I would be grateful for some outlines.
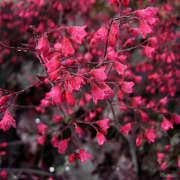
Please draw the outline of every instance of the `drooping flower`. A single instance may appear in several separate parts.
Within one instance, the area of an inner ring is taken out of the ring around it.
[[[103,91],[105,96],[104,97],[106,100],[110,97],[114,97],[114,92],[107,84],[102,82],[103,83],[99,83],[99,86],[102,87],[102,91]]]
[[[149,118],[147,114],[144,112],[140,110],[139,111],[141,118],[142,122],[144,123],[149,122]]]
[[[77,81],[72,75],[69,79],[68,84],[68,90],[69,92],[73,92],[73,90],[79,90],[80,86],[81,87],[79,83]]]
[[[112,6],[113,5],[117,5],[115,6],[119,7],[119,1],[117,0],[107,0],[110,5]]]
[[[106,73],[102,70],[104,69],[95,69],[89,72],[89,74],[94,78],[100,81],[104,81],[107,77]]]
[[[124,70],[128,68],[129,67],[118,62],[115,62],[114,64],[115,68],[119,75],[124,74]]]
[[[8,100],[9,99],[9,95],[4,96],[0,97],[0,107],[4,105]]]
[[[57,61],[51,61],[53,60],[47,62],[46,61],[45,66],[48,68],[47,73],[49,73],[53,71],[58,69],[61,65],[61,63]]]
[[[46,32],[40,39],[38,42],[38,44],[36,48],[36,50],[40,52],[41,54],[42,52],[42,54],[45,58],[48,54],[49,50],[49,43],[48,38]]]
[[[75,153],[72,153],[69,157],[68,159],[69,163],[72,163],[73,162],[75,157]]]
[[[160,169],[163,171],[166,169],[167,161],[166,161],[161,165]]]
[[[140,20],[139,25],[139,27],[141,31],[142,36],[145,40],[146,37],[146,34],[151,34],[153,31],[144,21]]]
[[[148,140],[149,145],[151,141],[152,142],[155,142],[155,138],[156,138],[160,135],[158,135],[154,133],[149,130],[146,130],[146,136]]]
[[[179,125],[180,123],[180,116],[176,114],[173,114],[173,118],[172,118],[177,126],[178,123]]]
[[[67,147],[68,147],[69,139],[66,139],[60,142],[55,143],[54,146],[54,147],[58,147],[58,153],[65,154]]]
[[[84,151],[84,150],[79,148],[79,156],[82,163],[84,163],[86,159],[91,159],[91,155],[90,155]]]
[[[117,95],[119,100],[123,100],[123,94],[121,90],[118,90],[118,91]]]
[[[14,119],[13,119],[11,115],[8,111],[7,109],[3,118],[0,123],[0,129],[4,129],[2,130],[5,131],[9,130],[12,125],[15,129],[16,127],[16,123]]]
[[[5,142],[1,144],[0,147],[3,148],[7,147],[7,142]]]
[[[180,170],[180,156],[178,156],[178,167]]]
[[[111,120],[108,119],[104,119],[106,120],[100,120],[96,122],[97,125],[103,129],[108,129],[110,127],[106,124]]]
[[[173,127],[169,121],[163,116],[163,121],[161,125],[159,126],[164,130],[162,131],[166,131],[170,129],[169,128],[173,129]]]
[[[62,41],[62,45],[61,48],[62,54],[66,57],[69,55],[73,55],[75,52],[74,48],[72,47],[71,43],[68,38],[64,37]]]
[[[55,81],[58,77],[60,72],[60,69],[59,69],[55,71],[54,71],[49,74],[49,79],[50,77],[51,81]]]
[[[125,9],[122,13],[123,17],[124,16],[130,13],[132,9],[133,8],[129,8],[129,7]]]
[[[46,180],[55,180],[51,177],[50,177]]]
[[[108,142],[107,141],[105,137],[102,133],[98,132],[97,131],[96,137],[98,141],[99,145],[103,145],[104,142]]]
[[[78,137],[83,137],[85,134],[83,130],[75,123],[74,122],[75,128],[75,132],[80,136]]]
[[[5,170],[4,170],[0,172],[0,176],[4,179],[6,179],[7,174]]]
[[[44,136],[40,136],[37,140],[37,143],[43,145],[46,138],[46,135],[42,135]]]
[[[142,134],[139,136],[138,137],[136,140],[136,146],[140,146],[142,142]]]
[[[153,37],[148,38],[148,42],[152,44],[151,45],[155,48],[159,47],[158,46],[158,41],[157,37],[153,36]]]
[[[82,44],[82,40],[86,35],[87,34],[85,30],[85,28],[88,26],[86,25],[85,25],[81,27],[79,26],[74,26],[68,27],[66,28],[69,33],[74,39],[76,43],[81,44]]]
[[[124,126],[122,126],[120,131],[122,134],[126,134],[126,137],[131,129],[132,125],[132,123],[129,123]]]
[[[0,156],[5,156],[6,155],[6,151],[1,151],[0,154]]]
[[[164,147],[164,151],[168,151],[171,147],[171,145],[167,145]]]
[[[56,115],[53,115],[53,121],[56,123],[60,122],[63,118],[63,117],[59,115],[60,116]]]
[[[94,34],[94,35],[91,41],[91,43],[96,43],[101,41],[105,42],[103,43],[106,44],[107,32],[107,25],[106,25],[102,27]]]
[[[128,30],[133,37],[139,37],[140,29],[138,28],[132,28]]]
[[[168,102],[168,100],[167,96],[165,97],[158,102],[157,106],[165,106]]]
[[[167,154],[163,153],[161,153],[157,152],[157,162],[160,164],[162,164],[163,158],[164,160],[164,156],[165,158]]]
[[[123,93],[127,93],[128,94],[133,92],[132,87],[133,85],[134,87],[134,83],[132,82],[127,82],[123,81],[125,82],[119,82],[119,83],[121,87],[121,91],[122,89]]]
[[[52,99],[52,103],[55,104],[56,103],[57,104],[61,104],[61,97],[60,99],[61,95],[62,91],[61,93],[61,87],[57,85],[58,86],[53,87],[49,93],[46,93],[46,95],[45,99],[53,98]]]
[[[122,0],[122,4],[125,8],[126,7],[129,5],[129,1],[131,0]]]
[[[72,93],[68,91],[66,91],[66,99],[68,103],[70,106],[74,106],[75,104],[75,99]]]
[[[75,64],[75,60],[73,59],[67,59],[62,62],[60,63],[63,65],[69,66],[73,66]]]
[[[152,59],[154,52],[155,54],[155,49],[149,46],[142,46],[143,50],[148,58]]]
[[[92,88],[93,100],[96,105],[97,103],[97,101],[98,99],[103,100],[105,95],[103,92],[97,85],[93,84]]]
[[[46,130],[49,128],[41,122],[39,123],[37,129],[38,127],[38,133],[42,133],[44,135]]]

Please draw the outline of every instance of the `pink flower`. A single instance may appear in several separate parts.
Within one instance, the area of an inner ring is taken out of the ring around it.
[[[123,94],[121,90],[118,90],[118,91],[117,95],[119,100],[123,100]]]
[[[0,156],[2,156],[6,155],[6,151],[1,151],[0,154]]]
[[[83,39],[85,35],[86,36],[87,33],[86,32],[84,29],[88,26],[86,25],[85,25],[81,27],[77,26],[73,26],[66,28],[69,33],[74,39],[76,42],[76,43],[81,44],[82,42],[82,37]]]
[[[63,117],[59,115],[60,116],[56,115],[53,115],[53,121],[56,123],[60,122],[63,118]]]
[[[1,144],[0,147],[3,148],[7,147],[7,142],[5,142]]]
[[[7,96],[2,96],[0,99],[0,107],[4,105],[8,100],[9,99],[9,95],[5,95]]]
[[[7,174],[5,170],[4,170],[0,172],[0,176],[4,179],[6,179]]]
[[[148,140],[148,143],[153,142],[155,142],[155,138],[156,138],[160,135],[158,135],[154,133],[149,130],[146,130],[146,136]]]
[[[128,94],[133,92],[132,87],[133,85],[134,87],[134,83],[132,82],[121,82],[119,83],[121,87],[121,89],[123,92]]]
[[[71,43],[68,38],[64,37],[62,41],[62,45],[61,48],[62,54],[66,57],[69,55],[73,55],[75,52],[74,48],[72,47]]]
[[[73,162],[75,157],[75,153],[74,153],[70,155],[68,159],[69,163],[72,163]]]
[[[84,163],[86,159],[91,159],[91,155],[90,155],[83,150],[84,149],[79,149],[79,154],[81,162]]]
[[[164,147],[164,151],[168,151],[171,147],[171,145],[167,145]]]
[[[111,6],[114,5],[118,6],[119,8],[119,1],[117,0],[107,0],[108,2]]]
[[[61,93],[61,87],[57,85],[58,86],[53,87],[49,93],[46,93],[46,95],[45,99],[53,98],[52,99],[53,104],[57,103],[55,104],[61,104],[61,95],[62,91]]]
[[[104,81],[107,77],[106,73],[102,70],[104,69],[95,69],[89,72],[89,74],[94,78],[100,81]]]
[[[139,136],[138,137],[136,140],[136,146],[140,146],[142,142],[142,134]]]
[[[157,106],[165,106],[168,102],[168,100],[167,96],[165,97],[158,102]]]
[[[167,161],[166,161],[161,165],[160,169],[163,171],[166,169]]]
[[[176,114],[173,114],[173,118],[172,118],[177,126],[178,123],[179,125],[180,123],[180,116]]]
[[[65,60],[60,64],[68,66],[73,66],[75,64],[75,60],[73,59],[67,59]]]
[[[129,67],[118,62],[116,62],[115,61],[114,66],[119,75],[124,74],[124,70],[128,68]]]
[[[144,123],[149,122],[149,116],[144,112],[140,110],[139,111],[141,118],[142,122]]]
[[[153,31],[144,21],[140,20],[139,25],[139,27],[141,31],[142,36],[145,40],[146,37],[146,34],[151,34]]]
[[[36,48],[36,50],[37,50],[41,53],[42,53],[44,57],[46,57],[49,51],[49,43],[48,39],[47,34],[44,34],[40,39]]]
[[[39,123],[37,129],[38,127],[38,133],[46,134],[45,133],[45,131],[49,128],[41,122]]]
[[[152,44],[151,45],[155,48],[159,47],[158,46],[158,41],[157,37],[153,36],[153,37],[148,38],[148,42]]]
[[[162,162],[164,158],[164,156],[165,158],[167,154],[161,153],[157,153],[157,162],[160,164],[162,164]]]
[[[100,100],[104,99],[105,94],[103,92],[98,86],[94,84],[92,87],[93,99],[94,103],[97,104],[97,100],[100,99]]]
[[[173,127],[169,121],[163,116],[163,122],[160,124],[162,125],[160,125],[164,132],[165,131],[169,130],[169,128],[173,129]]]
[[[107,25],[106,25],[102,27],[94,34],[94,35],[91,41],[91,43],[94,43],[102,41],[105,43],[103,44],[106,44],[107,32]]]
[[[132,123],[129,123],[124,126],[122,126],[120,131],[122,134],[126,134],[126,137],[131,129],[132,125]]]
[[[16,124],[14,119],[13,119],[11,115],[8,111],[7,109],[3,118],[0,123],[0,129],[4,129],[2,130],[5,131],[9,130],[12,125],[15,129],[16,128]]]
[[[122,4],[125,8],[126,7],[129,5],[129,1],[131,0],[122,0]]]
[[[83,137],[85,134],[83,130],[75,123],[74,122],[75,128],[75,132],[80,136],[78,137]]]
[[[96,137],[98,141],[99,145],[103,145],[104,142],[108,142],[107,141],[104,135],[99,132],[97,132]]]
[[[72,93],[68,91],[66,91],[66,100],[70,106],[74,106],[75,104],[75,99]]]
[[[69,92],[73,92],[73,90],[79,90],[79,89],[81,86],[80,85],[75,78],[71,76],[69,79],[68,84],[68,90]]]
[[[37,143],[43,145],[46,138],[46,136],[44,135],[42,136],[41,136],[37,139]]]
[[[58,69],[59,67],[60,69],[61,63],[60,62],[53,60],[55,61],[50,60],[52,61],[49,61],[45,63],[45,67],[47,67],[48,68],[47,73],[50,73]]]
[[[178,156],[178,167],[180,170],[180,156]]]
[[[55,180],[51,177],[50,177],[46,180]]]
[[[60,153],[65,154],[69,141],[69,139],[66,139],[58,143],[56,143],[55,142],[54,147],[58,147],[58,153]]]
[[[145,53],[148,58],[152,59],[154,52],[155,54],[155,49],[149,46],[142,46],[143,49]]]
[[[130,29],[129,30],[129,31],[133,37],[139,37],[140,29],[138,28],[132,28]]]
[[[111,120],[108,119],[104,119],[106,120],[100,120],[96,122],[97,125],[103,129],[108,129],[110,127],[106,124]]]

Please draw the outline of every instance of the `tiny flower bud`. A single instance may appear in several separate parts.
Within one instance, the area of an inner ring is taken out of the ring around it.
[[[75,155],[74,153],[70,155],[68,159],[69,163],[72,163],[74,161]]]

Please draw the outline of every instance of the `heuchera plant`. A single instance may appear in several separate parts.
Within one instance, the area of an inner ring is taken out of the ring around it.
[[[0,36],[0,62],[3,68],[9,67],[7,72],[9,77],[1,77],[6,82],[1,83],[0,96],[0,110],[1,114],[0,129],[7,131],[13,128],[17,128],[21,122],[16,112],[20,109],[27,110],[27,118],[33,116],[37,124],[37,144],[45,146],[48,141],[56,148],[59,154],[68,154],[68,160],[70,164],[76,159],[83,163],[88,161],[96,162],[95,154],[87,151],[86,143],[91,144],[96,136],[96,144],[103,145],[117,136],[111,136],[118,133],[129,146],[129,158],[133,163],[130,171],[134,173],[134,180],[143,175],[143,168],[138,164],[148,162],[142,158],[144,152],[149,157],[153,152],[157,153],[157,163],[155,172],[169,170],[172,164],[176,169],[180,169],[180,162],[179,141],[177,137],[180,121],[179,109],[180,73],[179,51],[180,45],[180,33],[178,29],[179,7],[179,1],[171,1],[161,4],[156,0],[148,0],[148,6],[145,7],[142,1],[137,1],[137,8],[131,9],[130,7],[135,2],[128,0],[109,0],[101,2],[93,0],[87,1],[82,0],[68,1],[61,1],[27,0],[21,2],[15,1],[1,2],[0,22],[2,38]],[[111,168],[120,167],[116,176],[127,178],[120,163],[115,161]],[[95,11],[95,7],[102,6],[106,7],[107,16]],[[29,71],[28,78],[24,80],[18,75],[19,71]],[[22,70],[24,64],[28,63],[32,60],[36,66]],[[4,167],[0,174],[1,178],[6,179],[8,168]],[[9,142],[2,141],[1,148],[7,147]],[[50,180],[58,178],[54,175],[48,174]],[[5,156],[7,151],[1,150],[0,155]],[[27,92],[34,91],[34,97]],[[164,137],[166,142],[162,141],[161,148],[159,144]],[[49,119],[48,121],[44,120],[45,114]],[[18,83],[26,81],[22,86]],[[36,77],[32,74],[35,69]],[[98,165],[96,174],[100,169]],[[17,78],[17,82],[12,82]],[[172,136],[176,137],[174,141]]]

